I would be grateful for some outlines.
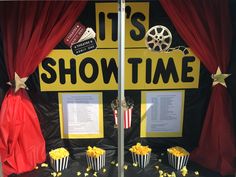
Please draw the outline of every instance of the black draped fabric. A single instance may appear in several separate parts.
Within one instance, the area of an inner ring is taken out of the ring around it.
[[[6,73],[7,73],[6,70],[5,61],[4,63],[3,48],[1,34],[0,32],[0,108],[1,110],[1,105],[5,95],[7,88],[6,82],[8,81],[8,77]]]

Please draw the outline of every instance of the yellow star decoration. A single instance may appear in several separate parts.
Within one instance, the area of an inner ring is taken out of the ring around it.
[[[14,87],[15,93],[21,88],[28,90],[27,86],[25,84],[26,80],[27,82],[28,77],[20,78],[18,74],[15,72],[15,79],[13,81],[7,82],[7,84],[13,87]]]
[[[232,74],[222,74],[222,73],[219,67],[218,66],[216,73],[214,74],[212,74],[213,83],[213,87],[214,86],[218,84],[220,84],[226,87],[227,88],[225,81],[225,79],[231,75]]]

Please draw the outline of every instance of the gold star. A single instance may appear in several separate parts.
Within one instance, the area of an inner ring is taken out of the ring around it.
[[[225,79],[231,75],[232,74],[222,74],[222,73],[219,67],[218,66],[216,73],[214,74],[212,74],[213,83],[213,87],[214,86],[218,84],[220,84],[226,87],[227,88],[225,81]]]
[[[21,88],[28,90],[26,89],[28,89],[26,85],[25,84],[26,80],[27,82],[28,77],[20,78],[18,74],[15,72],[15,79],[13,81],[7,82],[7,84],[13,87],[14,87],[15,93]]]

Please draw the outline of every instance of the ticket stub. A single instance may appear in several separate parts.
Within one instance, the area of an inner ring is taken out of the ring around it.
[[[78,22],[75,23],[75,24],[69,32],[64,39],[64,43],[69,47],[71,47],[71,45],[79,41],[79,40],[86,30],[86,27],[80,23]]]
[[[72,46],[72,50],[73,54],[77,55],[93,50],[97,48],[97,46],[96,42],[94,38],[91,38],[86,40],[73,44]]]
[[[78,42],[80,42],[91,38],[95,38],[96,37],[96,33],[94,32],[92,28],[86,28],[86,29],[84,33],[81,37]]]

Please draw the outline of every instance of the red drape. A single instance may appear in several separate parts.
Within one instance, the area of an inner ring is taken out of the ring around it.
[[[15,71],[20,77],[27,77],[34,72],[39,63],[42,61],[67,33],[74,23],[78,16],[84,8],[86,4],[86,1],[71,2],[66,1],[62,2],[49,1],[45,2],[33,2],[0,2],[0,24],[3,41],[5,60],[10,80],[13,80]],[[33,106],[25,90],[21,89],[16,93],[14,93],[13,89],[10,89],[5,96],[1,109],[0,116],[0,153],[3,163],[3,170],[6,175],[13,173],[20,173],[34,169],[37,163],[45,161],[46,154],[45,149],[45,142],[42,134],[37,116]]]
[[[228,0],[160,0],[161,3],[180,35],[199,58],[204,65],[212,74],[216,73],[218,65],[223,73],[227,73],[230,57],[232,30],[229,13]],[[235,138],[232,123],[232,115],[231,100],[225,87],[219,84],[213,87],[200,139],[198,148],[191,153],[191,159],[199,163],[212,170],[218,171],[223,175],[235,173],[234,158],[236,157]]]

